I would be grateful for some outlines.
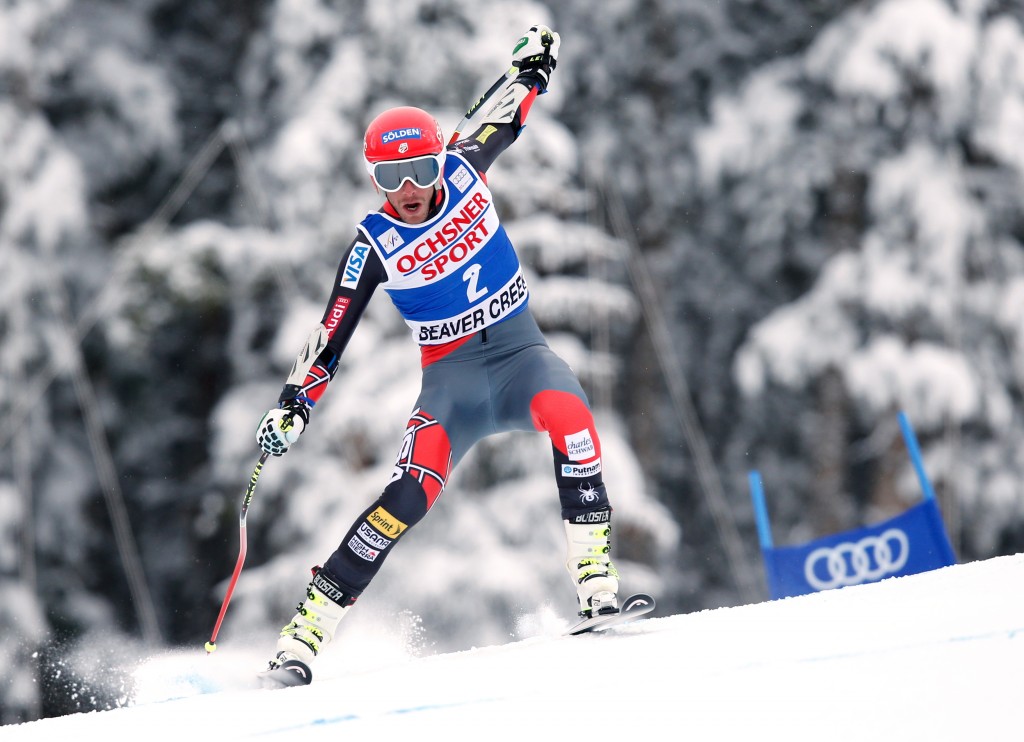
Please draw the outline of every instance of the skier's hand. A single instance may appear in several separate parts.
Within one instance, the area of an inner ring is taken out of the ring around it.
[[[517,42],[513,52],[512,66],[518,69],[520,77],[533,77],[540,86],[542,91],[546,90],[551,73],[556,66],[560,40],[559,34],[544,25],[535,25],[530,28]]]
[[[259,445],[264,451],[275,456],[281,456],[288,450],[291,444],[297,441],[309,420],[310,405],[303,399],[295,398],[281,403],[281,407],[270,410],[264,415],[259,424],[256,437]]]

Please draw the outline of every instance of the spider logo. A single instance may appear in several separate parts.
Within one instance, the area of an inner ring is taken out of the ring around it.
[[[577,489],[581,492],[581,502],[584,504],[594,504],[600,500],[600,494],[590,483],[586,483],[587,489],[584,489],[584,485],[582,483]]]

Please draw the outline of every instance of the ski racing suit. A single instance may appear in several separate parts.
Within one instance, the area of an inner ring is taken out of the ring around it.
[[[515,251],[499,219],[484,175],[497,156],[518,138],[538,90],[518,90],[515,110],[501,121],[484,122],[468,136],[448,145],[443,175],[429,218],[419,225],[404,224],[389,202],[363,219],[354,240],[343,253],[323,318],[327,342],[300,385],[286,384],[279,403],[301,396],[315,405],[335,374],[339,360],[374,291],[380,286],[388,293],[421,347],[422,388],[412,410],[391,478],[380,497],[358,517],[323,567],[343,594],[334,599],[348,606],[364,591],[400,538],[423,518],[441,494],[452,471],[474,443],[487,436],[504,431],[544,431],[549,434],[563,519],[570,522],[597,524],[609,522],[611,510],[602,477],[601,447],[588,401],[572,369],[549,348],[529,309],[529,291]]]

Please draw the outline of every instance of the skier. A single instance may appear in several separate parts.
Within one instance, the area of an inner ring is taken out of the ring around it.
[[[452,469],[478,439],[505,430],[547,431],[552,444],[555,474],[567,542],[567,568],[576,587],[580,614],[585,617],[617,613],[618,574],[610,559],[610,506],[603,481],[600,443],[585,394],[572,370],[548,347],[528,307],[529,292],[516,254],[496,212],[484,173],[499,154],[517,139],[537,95],[545,92],[557,59],[560,37],[545,26],[534,26],[515,44],[512,73],[472,132],[446,147],[437,121],[419,108],[401,107],[384,111],[369,124],[364,139],[365,166],[386,203],[361,221],[356,237],[342,257],[324,317],[303,349],[275,407],[261,419],[256,437],[263,450],[276,456],[284,454],[309,424],[311,411],[337,371],[339,359],[376,287],[384,287],[421,347],[422,383],[392,475],[381,496],[360,515],[322,567],[317,567],[296,615],[282,631],[265,676],[268,685],[301,685],[311,681],[310,663],[334,636],[339,622],[374,577],[387,556],[441,495]]]

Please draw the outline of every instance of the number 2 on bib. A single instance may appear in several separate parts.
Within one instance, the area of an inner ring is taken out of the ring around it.
[[[463,272],[463,281],[468,282],[467,291],[467,299],[471,304],[475,302],[479,299],[487,295],[488,291],[486,286],[480,288],[478,285],[481,269],[480,264],[472,264]]]

